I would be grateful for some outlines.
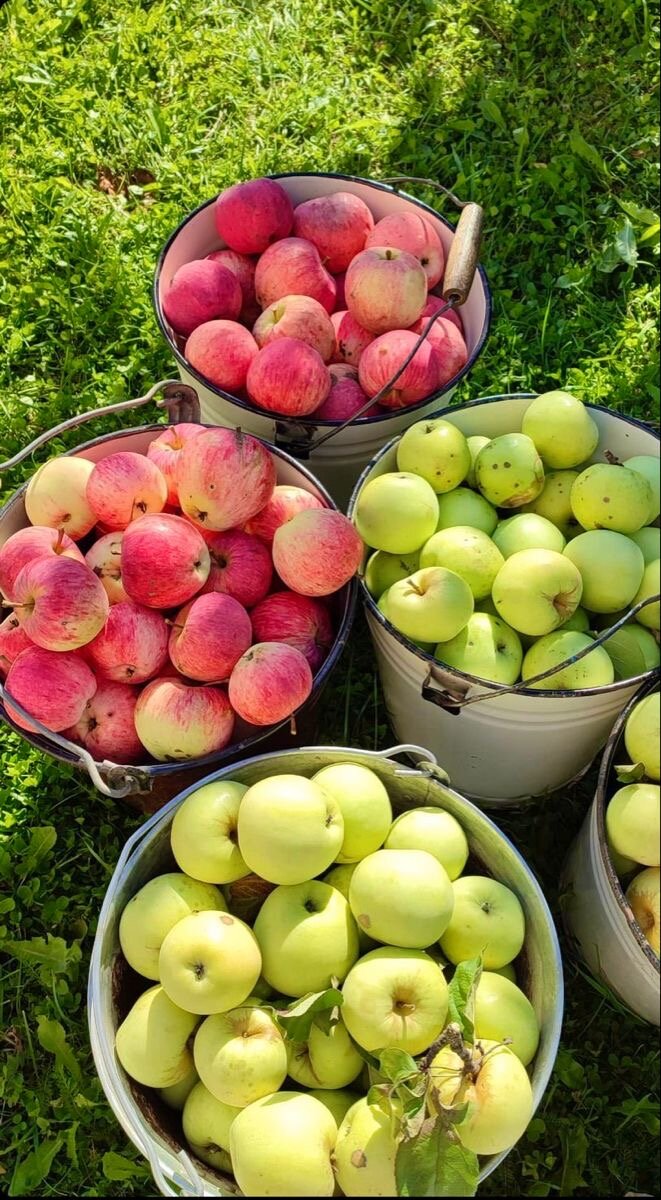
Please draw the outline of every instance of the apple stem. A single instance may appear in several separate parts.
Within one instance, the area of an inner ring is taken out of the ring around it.
[[[297,733],[297,728],[296,719],[293,714],[290,719],[290,733],[292,737],[295,737]]]
[[[58,530],[58,535],[57,540],[53,548],[55,553],[59,554],[63,546],[64,528],[60,527]]]

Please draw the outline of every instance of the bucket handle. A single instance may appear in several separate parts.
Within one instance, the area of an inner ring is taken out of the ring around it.
[[[597,637],[586,647],[562,662],[528,679],[509,686],[496,685],[491,691],[469,695],[470,685],[452,681],[456,691],[449,685],[444,688],[434,687],[432,681],[432,668],[430,668],[422,686],[421,693],[423,699],[445,710],[451,715],[459,715],[463,707],[505,695],[518,694],[528,689],[534,684],[555,674],[560,670],[584,658],[597,647],[602,645],[642,610],[647,605],[661,601],[661,592],[642,600],[635,605],[621,618]]]
[[[145,395],[75,415],[40,435],[10,459],[0,464],[0,474],[18,465],[40,447],[66,431],[103,416],[131,410],[147,404],[162,392],[162,398],[156,401],[158,407],[166,409],[168,416],[168,424],[175,424],[181,422],[200,423],[200,407],[197,393],[194,388],[177,380],[168,379],[160,381],[151,387]]]

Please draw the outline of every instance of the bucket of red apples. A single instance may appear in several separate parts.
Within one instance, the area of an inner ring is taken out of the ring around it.
[[[42,749],[86,765],[98,787],[112,795],[151,791],[159,776],[170,776],[171,790],[182,786],[181,769],[224,759],[282,726],[295,732],[295,715],[312,702],[344,646],[355,608],[354,575],[360,560],[360,541],[351,524],[303,468],[249,434],[187,422],[168,426],[159,425],[112,435],[45,462],[0,513],[0,588],[6,615],[0,626],[1,715]]]

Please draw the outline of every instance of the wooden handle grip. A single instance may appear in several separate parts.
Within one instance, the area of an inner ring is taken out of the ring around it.
[[[477,265],[481,242],[484,214],[482,207],[475,203],[471,202],[466,204],[461,213],[456,229],[448,257],[444,278],[442,295],[444,300],[454,300],[458,307],[464,304],[471,289]]]

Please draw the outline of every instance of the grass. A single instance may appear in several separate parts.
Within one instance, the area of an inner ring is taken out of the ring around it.
[[[376,178],[405,173],[434,178],[486,206],[485,262],[496,298],[489,345],[456,400],[502,391],[567,386],[583,398],[655,421],[658,411],[657,335],[658,293],[656,58],[659,37],[655,6],[623,0],[415,0],[403,6],[380,0],[221,2],[217,0],[52,0],[47,6],[12,0],[0,10],[0,381],[1,458],[69,414],[139,394],[174,368],[157,329],[150,302],[151,273],[161,244],[187,210],[236,179],[281,170],[337,170]],[[12,1195],[155,1195],[146,1169],[113,1119],[93,1070],[85,1026],[86,972],[96,918],[115,860],[138,818],[95,794],[78,776],[4,732],[0,758],[1,1111],[0,1186]],[[650,1029],[630,1016],[566,954],[567,1009],[562,1045],[551,1085],[527,1136],[482,1190],[493,1195],[602,1195],[657,1191],[658,1055]],[[320,711],[323,740],[374,747],[391,741],[361,622]],[[556,912],[559,865],[587,807],[593,779],[501,821],[540,876]],[[7,495],[34,467],[26,464],[2,480]],[[94,422],[89,437],[118,427]],[[82,440],[75,432],[58,447]]]

